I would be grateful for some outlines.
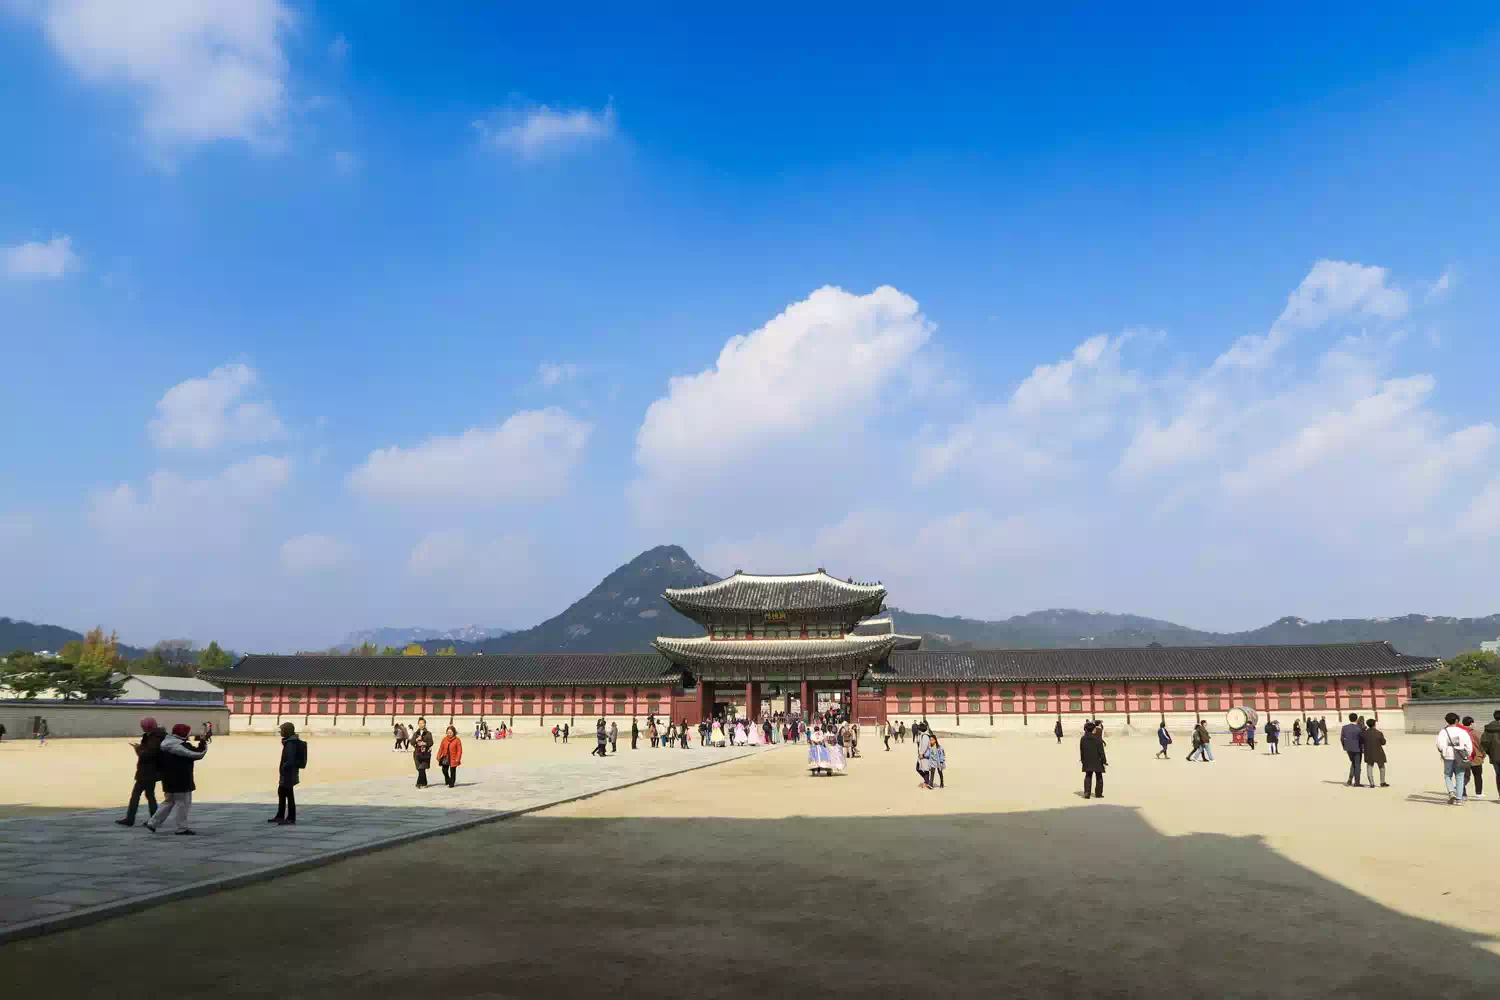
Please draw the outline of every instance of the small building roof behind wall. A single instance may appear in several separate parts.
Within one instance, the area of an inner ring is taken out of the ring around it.
[[[332,686],[455,686],[533,686],[589,684],[641,684],[674,680],[679,672],[667,658],[656,652],[628,654],[551,653],[443,656],[248,655],[223,675],[221,683]]]

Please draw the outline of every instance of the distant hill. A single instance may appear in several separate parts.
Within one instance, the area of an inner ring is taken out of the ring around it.
[[[1479,647],[1479,642],[1500,636],[1500,615],[1477,618],[1408,615],[1394,618],[1342,619],[1314,622],[1289,615],[1255,630],[1227,633],[1205,631],[1140,616],[1061,609],[1046,610],[995,621],[929,615],[893,609],[896,625],[901,632],[924,635],[924,648],[1046,648],[1141,647],[1156,642],[1166,646],[1253,644],[1305,644],[1371,641],[1388,641],[1402,653],[1447,657]]]
[[[26,622],[0,616],[0,656],[18,649],[30,652],[50,651],[59,652],[67,642],[84,640],[82,633],[59,626]],[[120,644],[118,648],[125,659],[139,659],[145,655],[145,650]]]
[[[496,638],[510,634],[511,630],[467,625],[456,628],[444,629],[417,627],[406,628],[386,627],[361,630],[349,633],[336,648],[346,651],[356,648],[368,642],[380,647],[404,647],[413,642],[424,644],[442,645],[462,643],[475,644],[491,638]]]
[[[679,545],[663,545],[648,550],[606,576],[602,582],[560,614],[532,628],[479,642],[473,651],[489,653],[535,652],[619,652],[650,651],[652,640],[659,635],[698,635],[703,628],[670,607],[661,595],[666,588],[694,586],[720,579],[704,571]]]

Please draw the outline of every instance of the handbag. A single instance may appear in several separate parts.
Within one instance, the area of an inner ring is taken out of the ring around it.
[[[449,757],[445,754],[438,757],[438,762],[440,767],[449,767]]]
[[[1453,750],[1453,759],[1457,762],[1468,764],[1470,757],[1469,753],[1460,745],[1456,743],[1451,732],[1452,726],[1445,730],[1450,748]]]

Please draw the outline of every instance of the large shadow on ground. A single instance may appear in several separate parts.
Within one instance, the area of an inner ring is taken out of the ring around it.
[[[122,976],[164,972],[194,996],[249,996],[594,997],[602,994],[704,998],[818,996],[981,997],[1498,997],[1500,957],[1482,947],[1492,937],[1406,916],[1293,863],[1252,836],[1162,836],[1131,808],[1098,806],[1015,814],[744,820],[711,815],[696,819],[582,819],[533,815],[340,862],[325,868],[0,948],[6,986],[17,996],[117,997]],[[1453,859],[1453,879],[1463,879],[1464,859]],[[338,822],[334,808],[308,821]]]

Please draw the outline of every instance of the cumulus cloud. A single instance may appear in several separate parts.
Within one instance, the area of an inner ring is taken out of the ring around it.
[[[279,0],[137,0],[128,4],[109,0],[42,0],[27,7],[38,16],[49,41],[65,64],[84,79],[96,83],[124,83],[140,98],[145,132],[156,143],[174,145],[226,139],[260,143],[275,136],[285,112],[288,68],[282,41],[296,19],[291,9]]]
[[[58,236],[47,242],[28,242],[12,246],[0,247],[0,271],[7,277],[15,279],[57,279],[81,267],[81,261],[72,248],[70,236]]]
[[[259,455],[231,465],[212,478],[192,479],[164,469],[151,474],[142,490],[125,481],[92,494],[87,515],[94,526],[112,539],[139,548],[190,549],[197,547],[216,547],[239,541],[246,526],[245,515],[277,494],[289,482],[293,462],[285,456]]]
[[[287,540],[280,546],[280,559],[283,570],[294,575],[305,575],[333,569],[344,564],[351,554],[350,546],[339,539],[324,534],[308,533]]]
[[[581,456],[591,434],[591,425],[556,407],[515,413],[496,428],[472,428],[456,436],[437,436],[409,449],[395,446],[374,451],[349,475],[349,486],[361,494],[393,502],[439,505],[455,503],[478,504],[549,497],[565,489],[569,474]]]
[[[516,579],[531,576],[540,558],[533,539],[519,535],[506,535],[496,538],[476,538],[459,529],[434,531],[425,536],[412,548],[407,561],[407,569],[411,576],[434,583],[462,584],[485,587],[499,593],[512,589]]]
[[[539,365],[538,378],[543,386],[549,388],[554,387],[577,376],[579,370],[577,365],[572,363],[559,363],[543,362]]]
[[[635,486],[638,497],[676,494],[682,489],[698,490],[711,478],[734,477],[745,461],[773,452],[784,467],[794,466],[799,447],[848,443],[875,410],[880,395],[902,377],[906,366],[934,332],[912,298],[888,286],[861,296],[830,286],[791,306],[758,330],[729,338],[713,366],[695,374],[670,378],[666,395],[650,404],[637,435],[635,457],[643,476]]]
[[[227,444],[264,442],[284,437],[285,429],[270,402],[241,399],[257,384],[258,374],[245,364],[236,363],[218,367],[205,377],[188,379],[170,388],[157,404],[157,414],[149,423],[150,436],[158,447],[209,450]]]
[[[1410,305],[1407,292],[1388,284],[1389,272],[1385,268],[1324,259],[1316,262],[1310,272],[1290,295],[1285,308],[1266,334],[1244,336],[1216,360],[1214,368],[1263,368],[1296,332],[1319,328],[1336,319],[1355,316],[1396,321],[1405,316]]]
[[[616,113],[612,103],[597,111],[586,108],[564,109],[518,100],[472,124],[485,143],[495,149],[527,160],[574,150],[612,138],[617,132]]]
[[[1063,360],[1037,365],[1004,401],[978,405],[969,418],[946,431],[939,439],[924,441],[919,450],[915,473],[919,482],[927,482],[963,467],[991,483],[1026,480],[1065,468],[1075,443],[1097,437],[1113,428],[1120,415],[1120,401],[1140,391],[1140,376],[1122,368],[1122,350],[1132,333],[1115,336],[1098,335],[1085,340]]]

